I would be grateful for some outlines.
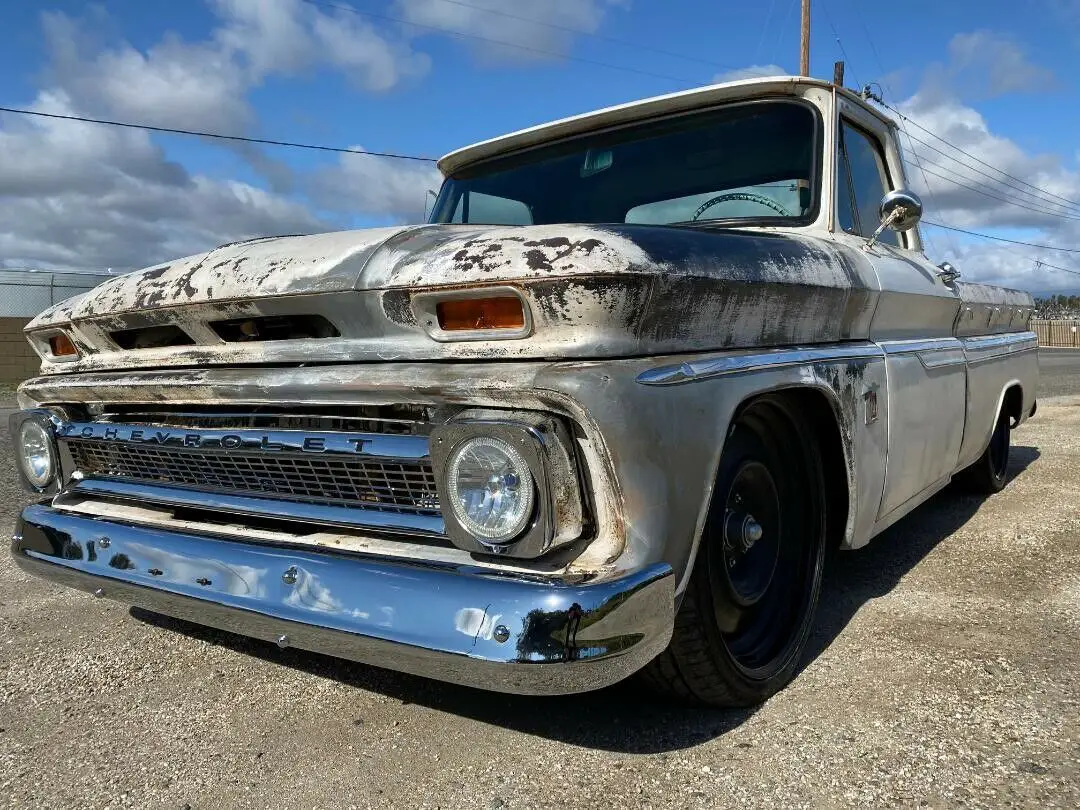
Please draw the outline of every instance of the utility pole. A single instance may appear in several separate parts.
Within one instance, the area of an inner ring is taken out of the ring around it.
[[[802,12],[801,21],[800,73],[803,76],[810,76],[810,12],[811,0],[802,0],[801,8]]]

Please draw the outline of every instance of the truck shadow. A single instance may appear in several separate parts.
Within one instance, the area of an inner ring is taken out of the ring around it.
[[[579,746],[628,754],[662,754],[696,746],[738,727],[755,713],[755,709],[715,710],[669,703],[643,692],[634,680],[585,695],[540,698],[499,694],[425,679],[294,649],[280,650],[271,644],[169,618],[133,607],[130,614],[140,621],[253,656],[351,686],[380,693],[408,705],[413,704],[522,732]],[[891,591],[901,579],[942,541],[966,523],[982,504],[984,497],[957,493],[950,487],[885,532],[864,550],[834,555],[827,568],[817,618],[802,665],[803,669],[832,644],[862,605]],[[1040,456],[1035,447],[1013,446],[1009,471],[1014,478]]]
[[[984,502],[987,496],[967,493],[951,485],[879,535],[867,546],[854,552],[841,552],[833,555],[826,567],[815,625],[808,643],[801,668],[805,668],[832,644],[862,605],[889,592],[942,541],[966,524]],[[1015,445],[1010,448],[1009,471],[1010,481],[1022,473],[1041,455],[1036,447]]]

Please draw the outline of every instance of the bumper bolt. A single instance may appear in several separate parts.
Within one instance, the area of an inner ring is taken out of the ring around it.
[[[104,590],[100,588],[98,588],[93,591],[94,596],[99,598],[104,597]]]
[[[496,641],[500,643],[504,643],[510,638],[510,630],[504,625],[499,625],[494,628],[493,636]]]
[[[109,537],[105,536],[101,536],[98,541],[98,546],[103,549],[107,548],[111,545],[111,541]]]
[[[290,566],[282,575],[282,580],[285,584],[290,585],[295,584],[298,578],[298,571],[296,566]]]
[[[277,637],[276,643],[279,648],[284,649],[289,646],[290,642],[288,635],[282,634]]]

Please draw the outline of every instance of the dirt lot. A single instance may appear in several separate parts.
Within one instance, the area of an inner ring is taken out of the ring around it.
[[[150,616],[30,579],[0,553],[0,574],[8,584],[0,595],[0,804],[15,807],[411,807],[660,806],[671,807],[873,805],[1079,806],[1080,790],[1080,395],[1041,401],[1037,419],[1015,433],[1011,485],[989,501],[946,491],[861,552],[840,555],[828,570],[822,608],[805,668],[793,685],[755,712],[715,712],[656,704],[627,686],[572,699],[532,699],[486,694],[275,647]],[[0,524],[10,526],[20,499],[8,454],[0,457]]]

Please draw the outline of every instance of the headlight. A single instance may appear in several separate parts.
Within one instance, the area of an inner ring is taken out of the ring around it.
[[[570,432],[559,417],[539,412],[468,409],[432,429],[430,451],[447,538],[458,548],[476,554],[497,554],[520,559],[535,559],[556,547],[581,539],[585,526],[584,507]]]
[[[463,527],[482,542],[496,544],[505,543],[515,538],[525,529],[533,515],[535,499],[535,483],[528,462],[515,447],[499,438],[483,436],[465,440],[453,450],[447,462],[446,482],[452,511]]]
[[[17,456],[23,475],[32,486],[38,489],[46,489],[54,480],[57,469],[56,456],[52,439],[47,429],[35,419],[24,420],[18,430]]]

